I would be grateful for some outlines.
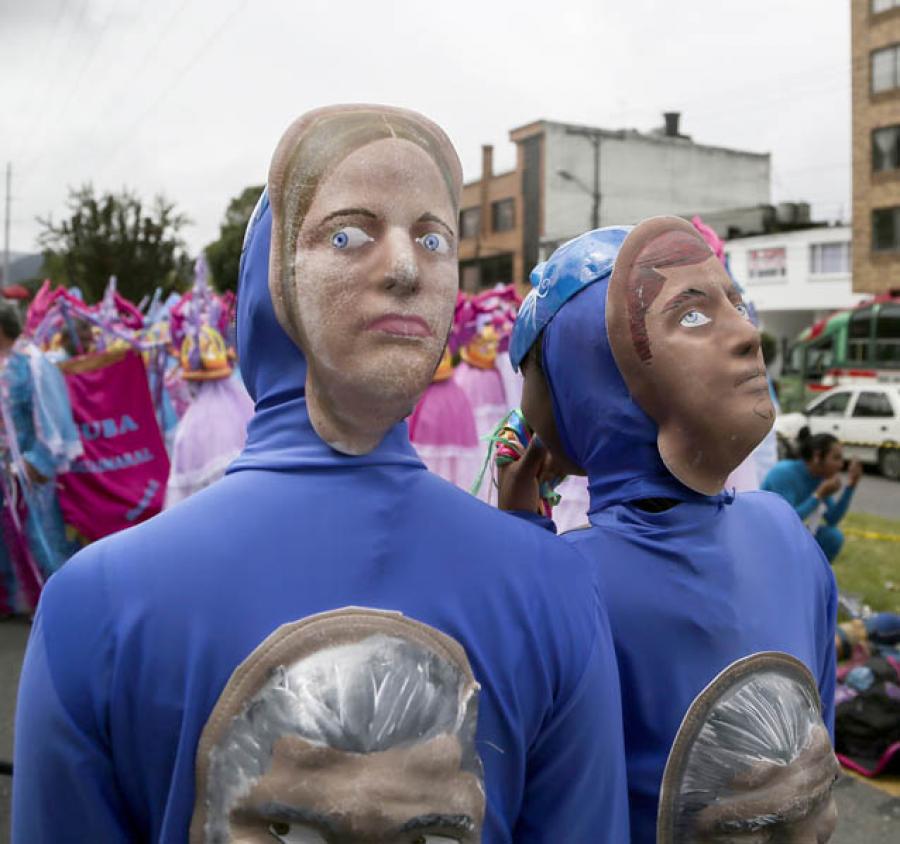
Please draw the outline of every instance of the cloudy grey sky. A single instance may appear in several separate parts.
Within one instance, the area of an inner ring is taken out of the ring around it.
[[[64,214],[67,188],[91,181],[99,189],[130,187],[148,197],[161,191],[195,221],[184,235],[194,250],[215,238],[227,201],[248,184],[263,182],[273,146],[290,120],[311,107],[336,102],[383,102],[420,110],[445,127],[460,152],[467,179],[479,177],[481,143],[495,144],[495,167],[505,170],[515,162],[508,129],[542,118],[619,128],[651,129],[660,123],[662,110],[682,110],[682,130],[700,142],[773,153],[773,200],[810,200],[819,218],[850,217],[850,0],[456,0],[450,4],[395,0],[0,0],[0,164],[13,163],[12,249],[22,251],[35,248],[36,215]]]

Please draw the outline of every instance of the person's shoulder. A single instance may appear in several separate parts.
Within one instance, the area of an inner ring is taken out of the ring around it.
[[[764,487],[773,482],[781,482],[795,477],[798,473],[798,468],[801,462],[794,459],[785,459],[777,462],[767,473],[763,483]]]
[[[790,502],[777,492],[771,490],[761,489],[739,493],[730,507],[744,518],[751,518],[758,522],[761,530],[771,530],[801,537],[810,537],[809,531]]]
[[[830,581],[833,577],[830,567],[817,542],[790,503],[777,493],[763,490],[738,493],[733,504],[736,513],[744,518],[751,519],[756,535],[763,541],[774,537],[794,562],[807,561],[809,565],[809,571],[818,576]]]
[[[582,554],[574,550],[567,541],[548,530],[515,515],[499,510],[436,476],[432,475],[424,481],[430,485],[429,510],[436,529],[470,551],[466,556],[472,566],[477,567],[479,579],[485,588],[496,588],[506,593],[527,593],[550,605],[563,601],[573,607],[595,603],[596,574]]]
[[[739,493],[735,496],[734,504],[739,510],[744,509],[756,512],[766,512],[778,518],[786,518],[789,513],[792,517],[791,521],[802,525],[802,521],[798,517],[795,510],[785,498],[774,491],[761,489],[757,490],[750,490]]]
[[[512,552],[527,550],[540,556],[548,555],[568,559],[573,557],[565,548],[567,543],[561,542],[555,534],[529,521],[485,503],[475,496],[428,472],[430,477],[427,482],[434,484],[434,491],[440,502],[437,508],[444,518],[445,529],[449,531],[463,530],[467,535],[479,537],[479,543],[487,543],[494,548],[505,548]],[[518,559],[519,565],[527,565],[528,558]],[[512,554],[503,554],[506,558]]]

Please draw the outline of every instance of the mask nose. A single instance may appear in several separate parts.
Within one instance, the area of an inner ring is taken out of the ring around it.
[[[761,336],[759,330],[747,319],[736,312],[728,329],[732,332],[729,341],[729,348],[732,355],[741,358],[757,358],[761,345]]]
[[[407,233],[400,231],[393,231],[388,235],[386,263],[383,279],[383,286],[385,290],[395,295],[403,297],[412,295],[418,292],[421,284],[420,273],[413,246]]]

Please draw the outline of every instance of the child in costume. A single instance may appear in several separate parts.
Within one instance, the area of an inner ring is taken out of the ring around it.
[[[468,489],[478,470],[481,450],[476,430],[475,419],[468,398],[453,378],[452,356],[456,353],[464,337],[467,322],[468,300],[460,292],[448,342],[431,383],[422,396],[408,420],[410,440],[424,463],[433,472],[464,489]]]
[[[758,491],[735,496],[722,490],[727,476],[766,435],[774,420],[757,333],[725,269],[690,224],[674,217],[648,219],[635,228],[615,227],[589,232],[564,245],[534,271],[534,288],[520,310],[511,344],[511,361],[524,371],[523,411],[555,460],[589,476],[590,526],[562,537],[596,566],[610,614],[622,685],[632,840],[641,844],[657,841],[657,808],[668,755],[691,704],[720,673],[741,675],[740,660],[761,652],[784,652],[799,660],[815,679],[821,699],[821,720],[832,729],[835,673],[834,634],[837,589],[825,558],[792,510],[780,497]],[[511,510],[534,509],[536,469],[542,467],[532,448],[501,476],[501,498]],[[826,775],[820,801],[814,805],[798,794],[796,823],[815,823],[822,842],[828,838],[830,820],[814,814],[828,807],[828,752],[794,750],[817,784]],[[725,754],[706,765],[722,767],[723,783],[753,767],[752,753]],[[772,814],[772,833],[784,834],[792,821]],[[735,830],[754,822],[735,805]],[[537,511],[524,517],[547,523]],[[766,815],[762,801],[755,816]]]
[[[148,522],[91,545],[51,580],[36,618],[20,682],[13,789],[13,840],[22,843],[161,841],[456,841],[462,844],[620,844],[629,840],[617,675],[609,630],[590,565],[547,533],[512,520],[427,471],[409,442],[406,418],[431,379],[446,343],[459,286],[455,244],[462,168],[441,128],[420,115],[384,106],[319,108],[291,124],[275,150],[267,188],[248,229],[240,273],[237,321],[241,374],[256,405],[244,451],[222,480]]]
[[[253,414],[253,403],[245,388],[233,375],[223,332],[230,319],[226,304],[208,286],[205,259],[201,256],[197,262],[194,287],[172,310],[173,339],[180,352],[182,378],[194,387],[194,398],[177,425],[172,450],[171,469],[166,492],[165,507],[169,508],[221,478],[229,464],[239,455],[246,441],[246,427]]]

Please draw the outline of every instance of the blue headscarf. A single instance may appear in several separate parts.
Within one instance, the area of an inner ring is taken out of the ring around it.
[[[659,497],[683,501],[703,500],[707,498],[681,484],[665,467],[657,447],[658,426],[638,405],[625,384],[611,351],[606,324],[606,304],[608,288],[616,258],[630,227],[609,227],[588,232],[559,247],[547,261],[537,266],[530,277],[534,287],[521,307],[511,339],[510,352],[514,365],[519,366],[533,343],[543,331],[543,368],[552,397],[554,417],[560,437],[569,458],[588,472],[592,513],[623,501]]]

